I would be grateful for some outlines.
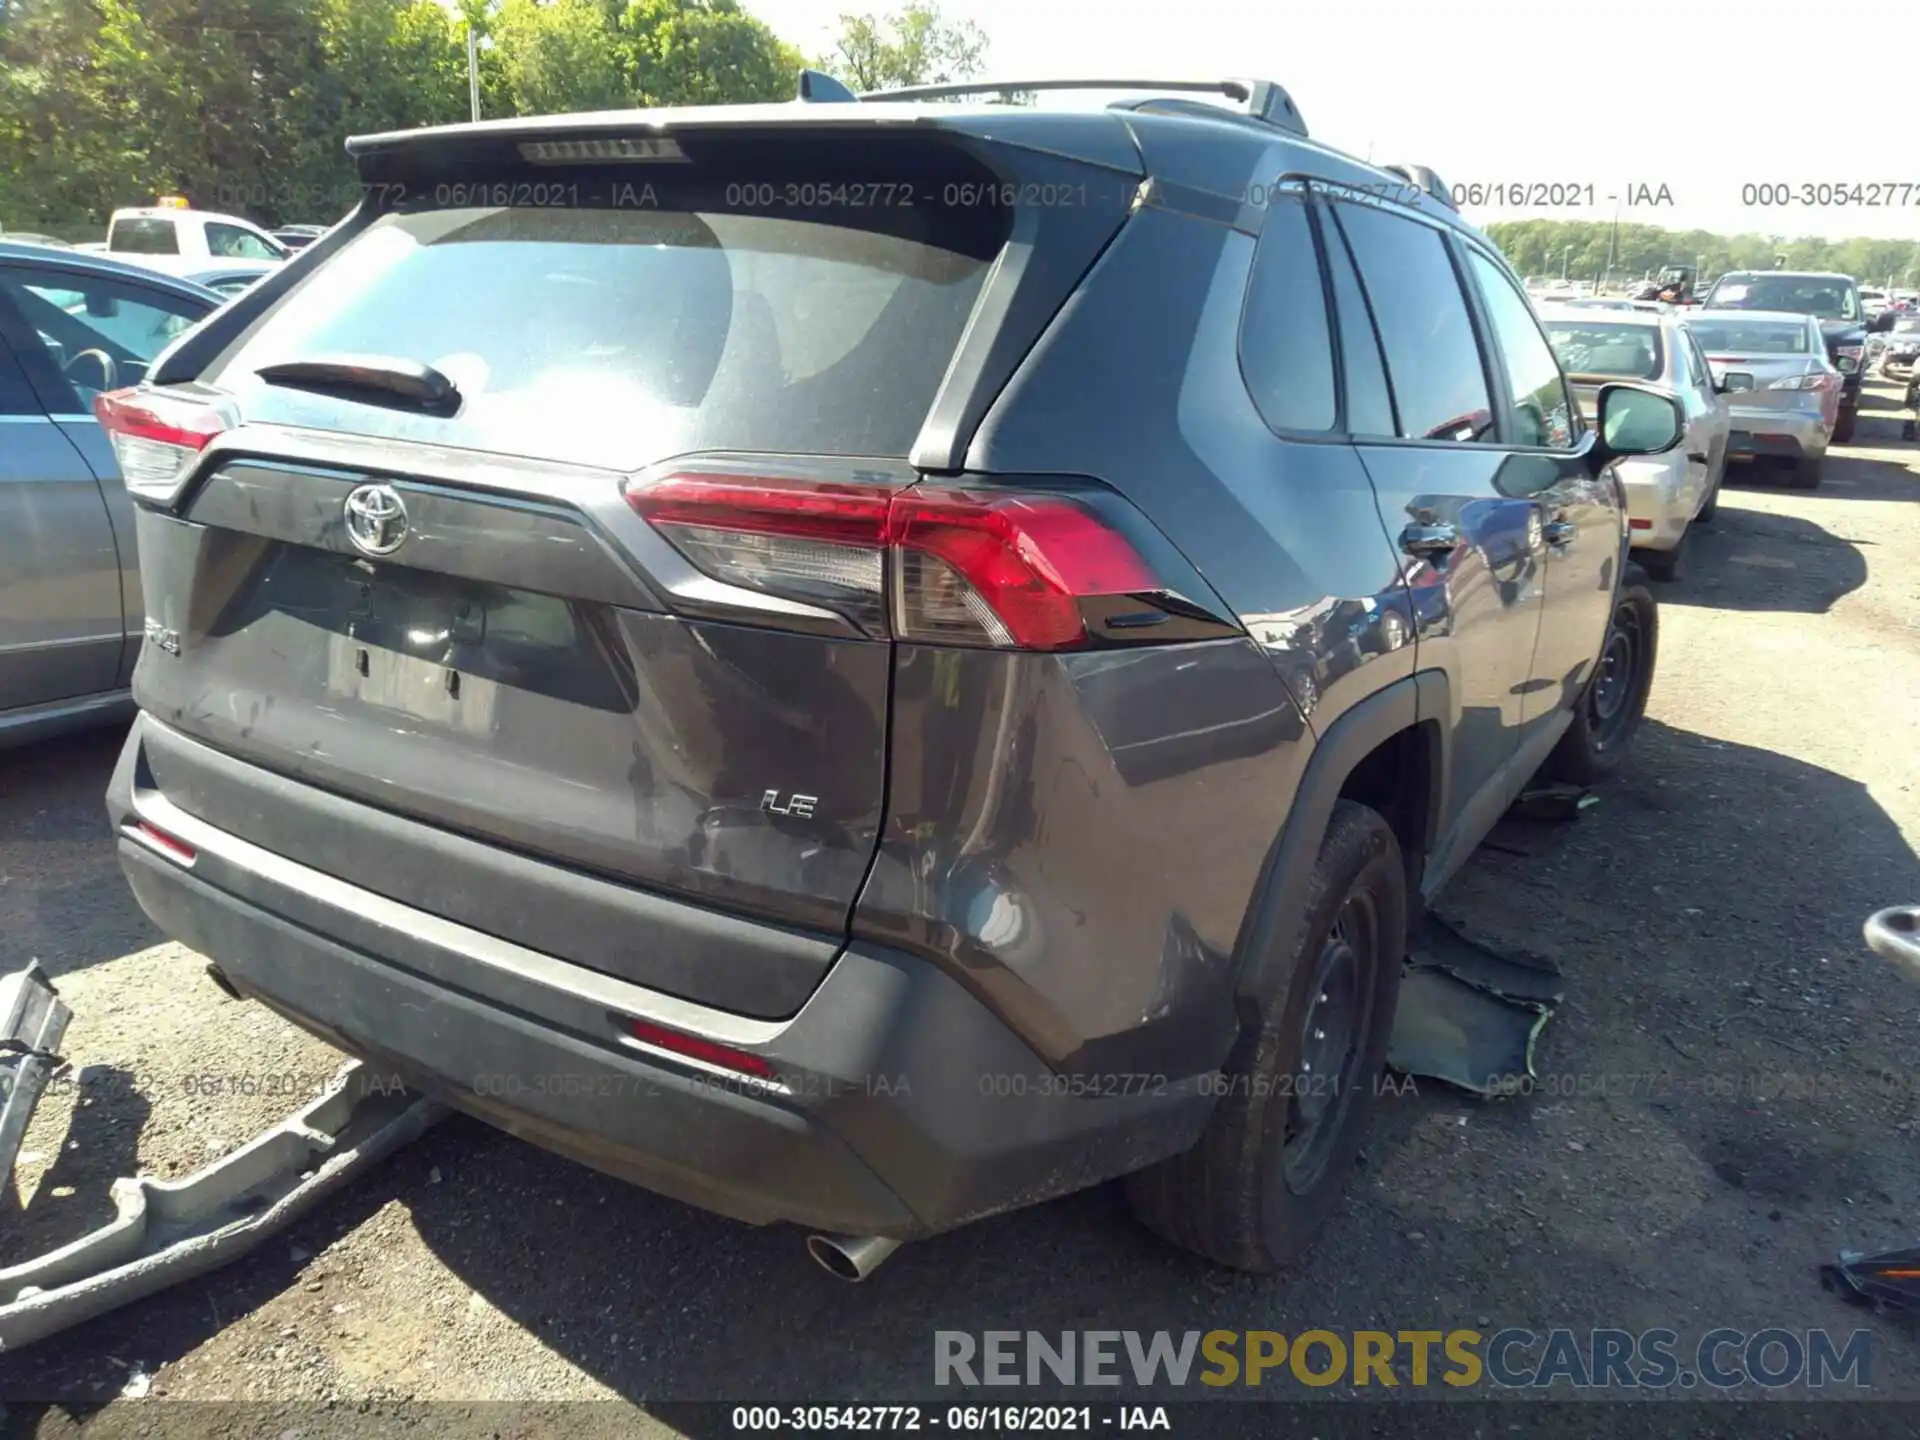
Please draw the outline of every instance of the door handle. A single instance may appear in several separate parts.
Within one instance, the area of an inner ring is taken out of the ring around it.
[[[1400,547],[1408,554],[1425,557],[1451,553],[1459,543],[1459,533],[1456,526],[1449,524],[1431,524],[1415,523],[1405,527],[1400,536]]]
[[[1573,523],[1564,519],[1556,519],[1542,526],[1542,539],[1550,546],[1563,546],[1571,541],[1575,536],[1576,528]]]
[[[1695,463],[1704,465],[1710,463],[1710,456],[1705,453],[1689,453],[1687,458],[1690,463]]]

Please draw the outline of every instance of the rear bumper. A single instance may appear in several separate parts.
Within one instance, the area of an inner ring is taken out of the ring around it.
[[[1639,549],[1670,550],[1682,541],[1692,517],[1684,487],[1685,471],[1677,465],[1660,461],[1636,465],[1629,461],[1622,461],[1619,472],[1627,504],[1632,546]]]
[[[351,1053],[399,1070],[418,1088],[527,1140],[685,1202],[755,1224],[788,1221],[824,1230],[912,1238],[1108,1179],[1189,1147],[1205,1125],[1212,1103],[1194,1079],[1117,1077],[1094,1093],[1062,1084],[1008,1028],[949,976],[871,944],[849,948],[796,1016],[775,1022],[711,1010],[468,928],[295,863],[196,819],[141,782],[144,715],[130,736],[108,794],[123,868],[143,908],[165,932],[212,958],[233,986]],[[622,1017],[637,1017],[770,1059],[778,1080],[759,1081],[623,1039]],[[130,826],[142,819],[195,848],[190,864],[137,837]]]
[[[1730,458],[1778,458],[1791,460],[1824,454],[1830,442],[1832,431],[1819,413],[1796,410],[1767,410],[1735,408],[1730,413],[1731,427],[1727,452]]]

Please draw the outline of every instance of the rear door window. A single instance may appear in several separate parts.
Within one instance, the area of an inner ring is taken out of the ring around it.
[[[688,209],[452,205],[383,214],[269,312],[202,377],[239,394],[249,415],[626,470],[700,449],[904,457],[911,449],[965,329],[1004,232],[971,215],[951,220],[930,209],[832,210],[774,215]],[[461,408],[447,418],[264,385],[253,373],[269,363],[343,353],[389,356],[433,365],[460,388]]]
[[[1333,208],[1349,241],[1377,321],[1398,411],[1401,436],[1414,439],[1492,443],[1496,437],[1492,403],[1467,304],[1442,236],[1433,228],[1373,207],[1336,201]]]
[[[1322,275],[1303,193],[1278,193],[1267,213],[1252,268],[1240,335],[1241,370],[1256,404],[1269,425],[1280,430],[1329,431],[1336,423],[1333,353]]]
[[[112,222],[108,250],[131,254],[176,255],[180,253],[176,224],[170,217],[123,218]]]

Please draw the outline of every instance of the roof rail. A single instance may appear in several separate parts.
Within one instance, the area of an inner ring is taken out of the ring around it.
[[[1387,172],[1399,175],[1417,188],[1449,209],[1458,211],[1458,207],[1449,188],[1431,168],[1412,164],[1389,164],[1379,167]]]
[[[1159,91],[1222,94],[1241,103],[1241,112],[1305,138],[1308,132],[1288,92],[1276,82],[1252,79],[1192,80],[1088,78],[1061,78],[1053,79],[972,81],[944,83],[860,93],[861,101],[901,101],[1029,92],[1085,90],[1110,91]]]

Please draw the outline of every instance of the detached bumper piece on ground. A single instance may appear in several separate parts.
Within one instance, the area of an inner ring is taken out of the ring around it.
[[[46,1081],[62,1062],[56,1051],[61,1042],[71,1013],[54,989],[44,970],[36,962],[0,980],[0,1179],[9,1175],[32,1113]]]
[[[1388,1055],[1388,1066],[1407,1074],[1435,1079],[1482,1096],[1514,1094],[1534,1075],[1534,1053],[1538,1038],[1564,994],[1561,975],[1542,961],[1507,957],[1480,945],[1437,918],[1430,916],[1411,945]]]
[[[1562,976],[1544,959],[1507,957],[1478,943],[1431,915],[1411,942],[1387,1062],[1401,1073],[1438,1080],[1488,1098],[1518,1093],[1534,1075],[1535,1043],[1563,996]],[[1508,819],[1563,823],[1577,819],[1599,799],[1586,786],[1551,783],[1524,791],[1508,812]],[[1531,851],[1490,841],[1488,846],[1525,857]]]
[[[228,1156],[177,1182],[125,1177],[113,1185],[117,1219],[46,1255],[0,1271],[0,1352],[17,1349],[231,1261],[248,1252],[399,1147],[416,1138],[446,1113],[439,1104],[405,1091],[354,1061],[340,1070],[329,1093]]]
[[[1822,1286],[1877,1311],[1920,1309],[1920,1247],[1871,1254],[1843,1251],[1836,1263],[1821,1266]],[[1920,905],[1891,907],[1873,914],[1863,927],[1870,949],[1892,963],[1906,979],[1920,983]]]
[[[1870,1254],[1842,1251],[1837,1263],[1821,1266],[1821,1278],[1824,1288],[1842,1294],[1845,1298],[1879,1312],[1897,1310],[1910,1311],[1920,1307],[1920,1247]]]

